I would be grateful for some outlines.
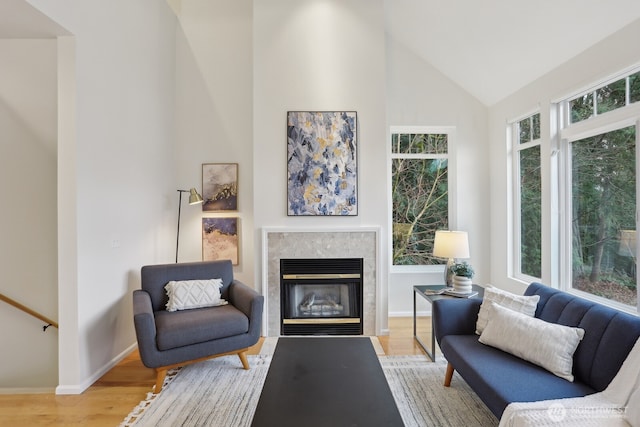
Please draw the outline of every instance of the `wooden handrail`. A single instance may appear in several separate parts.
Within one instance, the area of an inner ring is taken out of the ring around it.
[[[50,326],[54,326],[55,328],[59,328],[58,323],[35,311],[12,299],[8,297],[1,293],[0,294],[0,300],[1,300],[18,309],[46,323],[47,325],[43,327],[44,332]]]

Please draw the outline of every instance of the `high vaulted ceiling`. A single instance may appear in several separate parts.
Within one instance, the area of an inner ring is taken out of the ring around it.
[[[490,106],[560,65],[623,27],[640,18],[640,0],[386,0],[385,13],[389,35],[436,68],[486,105]]]
[[[640,17],[640,0],[404,0],[384,0],[387,28],[390,36],[407,47],[486,105],[490,106]],[[23,0],[1,0],[0,5],[0,38],[48,38],[64,34],[64,30]],[[166,0],[171,5],[185,0]]]

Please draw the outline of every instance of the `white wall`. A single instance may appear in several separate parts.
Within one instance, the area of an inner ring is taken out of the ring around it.
[[[260,242],[260,228],[281,226],[315,228],[330,227],[385,226],[387,200],[385,174],[386,115],[385,100],[385,50],[383,4],[382,0],[331,0],[327,1],[274,0],[267,2],[254,2],[254,98],[253,102],[254,152],[254,240]],[[356,111],[358,115],[358,217],[288,217],[286,207],[286,115],[287,111]],[[382,252],[380,277],[383,295],[386,295],[387,255]],[[261,270],[260,245],[256,245],[254,267],[258,278]],[[383,234],[381,247],[386,247],[387,238]],[[378,328],[386,329],[385,318]],[[386,298],[380,302],[386,312]]]
[[[403,46],[385,38],[383,2],[357,1],[289,1],[249,2],[190,0],[182,2],[179,9],[181,29],[177,35],[177,103],[178,179],[183,187],[200,186],[200,166],[206,162],[239,162],[240,168],[241,261],[235,272],[241,279],[259,288],[261,267],[260,234],[261,227],[327,227],[381,226],[381,248],[388,247],[387,151],[388,125],[447,125],[457,127],[457,166],[461,172],[456,194],[457,226],[470,231],[472,260],[478,271],[477,280],[488,281],[488,192],[486,138],[487,108]],[[359,215],[355,217],[287,217],[286,212],[286,112],[292,110],[356,110],[359,118]],[[389,311],[407,315],[411,309],[411,284],[440,281],[441,274],[407,276],[394,273],[389,284]],[[181,260],[201,260],[200,209],[184,208],[181,229]],[[380,276],[383,288],[381,303],[386,307],[388,253],[383,249]]]
[[[0,193],[4,195],[3,207],[0,211],[0,268],[2,274],[0,292],[12,299],[52,319],[57,319],[57,286],[56,143],[49,136],[55,137],[56,109],[56,64],[57,52],[55,39],[6,39],[0,41],[0,118]],[[58,331],[53,326],[43,333],[44,323],[0,301],[0,339],[2,343],[3,362],[0,366],[0,390],[36,389],[51,390],[58,384],[57,365]]]
[[[471,256],[470,261],[476,272],[474,283],[486,284],[490,277],[488,245],[492,235],[487,226],[490,214],[488,168],[489,161],[487,131],[488,109],[482,104],[397,40],[387,38],[387,99],[388,121],[390,126],[449,126],[455,128],[455,144],[448,146],[451,159],[449,164],[452,222],[449,229],[468,230]],[[418,284],[442,284],[443,273],[440,269],[434,273],[415,272],[400,272],[391,268],[389,289],[389,315],[412,315],[412,286]],[[394,22],[389,25],[402,25]]]
[[[139,286],[139,268],[147,263],[172,262],[176,214],[173,158],[175,18],[166,3],[155,0],[102,2],[98,0],[58,2],[31,0],[32,4],[73,34],[72,40],[61,40],[64,52],[61,61],[76,61],[60,65],[67,74],[75,75],[75,81],[59,83],[69,93],[60,93],[61,102],[60,163],[64,165],[61,181],[72,185],[61,188],[59,195],[66,202],[61,212],[70,214],[60,222],[59,246],[77,252],[77,258],[69,259],[62,252],[59,289],[60,331],[59,393],[77,393],[85,389],[132,347],[135,340],[132,324],[131,291]],[[78,218],[75,223],[67,218]]]
[[[202,261],[202,230],[201,220],[203,216],[229,216],[238,217],[240,226],[239,265],[233,268],[235,277],[259,290],[254,278],[253,193],[252,60],[252,2],[248,0],[191,0],[182,2],[180,10],[180,27],[176,34],[176,148],[177,184],[183,188],[195,187],[202,191],[202,163],[239,163],[239,189],[238,212],[203,214],[200,206],[183,206],[181,226],[180,261]]]
[[[552,251],[551,239],[555,233],[551,230],[551,219],[559,214],[551,195],[552,184],[550,176],[556,157],[551,155],[550,126],[550,107],[551,103],[613,75],[628,67],[640,64],[640,52],[637,48],[637,42],[640,38],[640,20],[638,20],[614,34],[492,107],[489,114],[490,150],[491,222],[491,277],[494,285],[517,292],[522,292],[527,284],[508,278],[509,242],[508,225],[511,221],[507,213],[509,209],[510,180],[507,161],[508,157],[506,134],[506,124],[515,118],[540,108],[542,145],[541,144],[542,175],[543,275],[542,280],[546,284],[558,286],[557,266],[552,265],[555,257]]]

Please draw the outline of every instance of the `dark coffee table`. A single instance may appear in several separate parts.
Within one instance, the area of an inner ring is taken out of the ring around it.
[[[432,309],[431,322],[431,352],[424,344],[417,334],[417,329],[416,296],[420,296],[426,300],[430,304],[439,299],[443,299],[460,298],[454,296],[438,294],[425,294],[425,291],[436,291],[445,288],[445,285],[415,285],[413,288],[413,334],[414,338],[422,348],[430,359],[435,362],[436,358],[436,340],[433,325],[433,318],[434,314]],[[472,290],[478,294],[470,298],[477,298],[482,299],[484,294],[484,287],[477,285],[472,285]]]

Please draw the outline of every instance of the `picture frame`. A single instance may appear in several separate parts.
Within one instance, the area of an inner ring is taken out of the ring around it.
[[[354,216],[358,215],[357,142],[357,113],[353,111],[288,111],[287,116],[287,216]]]
[[[233,265],[239,265],[239,221],[237,217],[204,217],[202,220],[202,257],[203,261],[230,259]]]
[[[238,211],[238,163],[204,163],[202,166],[202,195],[203,197],[202,212],[219,212]]]

